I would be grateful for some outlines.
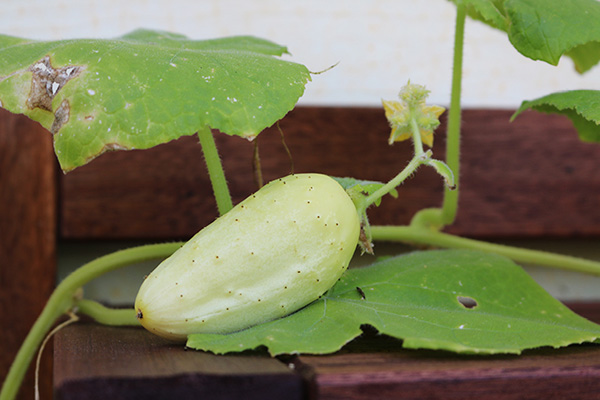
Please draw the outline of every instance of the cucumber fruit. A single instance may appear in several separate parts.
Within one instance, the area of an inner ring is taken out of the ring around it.
[[[347,268],[356,248],[360,230],[359,218],[354,204],[340,184],[328,176],[319,174],[296,174],[272,181],[195,235],[170,257],[162,262],[143,282],[136,298],[135,305],[139,321],[149,331],[172,340],[185,340],[191,333],[229,333],[290,314],[318,298],[333,286]]]

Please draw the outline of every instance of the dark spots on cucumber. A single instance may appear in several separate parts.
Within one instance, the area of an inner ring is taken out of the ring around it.
[[[229,311],[229,308],[227,306],[226,311]]]
[[[183,294],[180,294],[180,298],[183,298],[184,297]]]
[[[284,289],[287,289],[288,287],[289,286],[284,286]]]
[[[296,272],[299,274],[302,272],[299,270]]]
[[[140,320],[143,319],[143,313],[141,309],[138,309],[137,312],[136,316],[138,320],[139,318]]]
[[[175,282],[176,287],[178,284],[178,282]]]
[[[261,299],[259,297],[258,302],[261,302]]]
[[[317,278],[316,281],[318,284],[320,281],[320,279]]]

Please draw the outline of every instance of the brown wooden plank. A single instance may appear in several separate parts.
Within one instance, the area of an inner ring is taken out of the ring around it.
[[[450,231],[467,236],[600,235],[600,211],[597,198],[600,191],[600,145],[580,142],[567,118],[529,112],[509,124],[510,110],[465,110],[463,121],[461,198],[458,219]],[[106,154],[65,176],[62,182],[61,236],[69,239],[102,238],[157,238],[188,237],[216,218],[216,211],[200,148],[195,137],[187,137],[149,150]],[[408,162],[412,146],[406,142],[387,146],[389,128],[380,108],[361,108],[298,107],[281,121],[287,144],[292,152],[295,172],[321,172],[334,175],[387,181]],[[431,170],[421,169],[415,177],[400,188],[400,200],[386,199],[380,208],[370,210],[373,223],[405,224],[419,208],[440,205],[442,192],[441,181]],[[239,138],[216,134],[235,203],[256,189],[251,168],[253,144]],[[266,181],[289,173],[291,165],[276,128],[270,128],[258,137],[263,169]],[[434,155],[444,158],[444,125],[438,131]]]
[[[304,398],[302,378],[286,365],[266,356],[252,354],[220,356],[185,349],[183,345],[171,343],[140,328],[121,328],[101,326],[93,323],[79,323],[70,326],[59,332],[55,339],[55,398],[61,400],[80,399],[200,399],[299,400]]]
[[[347,400],[370,399],[465,399],[474,398],[497,399],[597,399],[600,387],[600,345],[582,345],[559,349],[543,349],[525,352],[522,356],[462,356],[439,351],[414,351],[402,349],[399,341],[369,332],[336,354],[323,356],[299,356],[292,360],[294,368],[259,353],[219,356],[185,349],[137,328],[119,328],[102,326],[92,323],[78,323],[58,332],[55,341],[55,394],[57,399],[186,399],[190,398],[217,399],[342,399]],[[600,303],[572,306],[577,313],[600,322]]]
[[[4,377],[27,333],[46,302],[55,283],[56,269],[55,253],[56,249],[56,170],[50,134],[37,124],[22,116],[12,115],[0,108],[0,325],[3,329],[0,351],[0,377]],[[42,396],[48,398],[51,394],[51,350],[43,360],[41,386]],[[20,393],[20,398],[33,399],[33,374],[31,369]]]
[[[371,332],[351,344],[340,353],[326,356],[300,356],[294,362],[298,371],[303,371],[310,381],[310,399],[326,400],[399,399],[414,400],[436,399],[440,400],[453,399],[561,399],[598,399],[600,391],[600,345],[583,345],[557,349],[542,349],[524,352],[522,356],[462,356],[444,352],[403,350],[399,341],[377,335]],[[600,303],[573,308],[596,322],[600,321]]]
[[[457,222],[450,231],[472,236],[596,236],[600,235],[600,145],[580,142],[567,117],[529,112],[521,116],[512,123],[507,122],[513,111],[497,111],[474,110],[465,112],[463,148],[463,182]]]

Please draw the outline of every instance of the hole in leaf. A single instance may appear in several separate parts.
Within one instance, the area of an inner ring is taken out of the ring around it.
[[[478,304],[476,300],[470,297],[461,296],[457,296],[457,299],[460,304],[464,307],[468,309],[472,309],[476,307]]]

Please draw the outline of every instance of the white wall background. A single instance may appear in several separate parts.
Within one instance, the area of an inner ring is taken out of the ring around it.
[[[454,16],[454,6],[446,0],[347,0],[343,1],[305,0],[110,0],[94,1],[60,0],[1,0],[0,33],[43,40],[90,37],[115,37],[140,27],[173,31],[197,39],[244,34],[259,36],[288,46],[295,61],[305,64],[313,71],[322,70],[339,61],[340,65],[325,74],[315,76],[302,100],[301,104],[336,105],[366,105],[379,106],[381,98],[392,99],[407,80],[425,85],[432,91],[431,101],[444,105],[449,102]],[[571,60],[565,59],[556,67],[524,58],[513,49],[505,35],[477,22],[468,21],[466,31],[463,103],[466,107],[489,107],[516,108],[523,99],[531,99],[554,91],[583,88],[600,89],[600,70],[598,66],[583,76],[575,74]]]

